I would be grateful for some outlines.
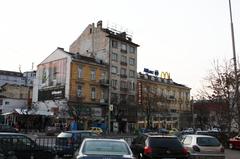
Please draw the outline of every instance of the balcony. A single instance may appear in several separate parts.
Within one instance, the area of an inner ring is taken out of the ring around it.
[[[120,64],[126,66],[127,66],[127,62],[125,62],[121,61]]]
[[[99,80],[100,85],[105,86],[109,86],[109,80],[104,79],[100,79],[102,80]]]
[[[100,104],[103,105],[107,105],[108,104],[108,100],[106,99],[100,99]]]
[[[124,49],[119,50],[123,53],[127,53],[127,51],[128,50]]]
[[[120,78],[127,78],[127,75],[125,74],[120,74]]]
[[[124,92],[128,92],[128,88],[120,88],[120,91]]]

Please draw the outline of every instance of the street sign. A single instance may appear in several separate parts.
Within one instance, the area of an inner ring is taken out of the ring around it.
[[[113,104],[109,105],[109,111],[113,111],[113,105],[111,105]]]

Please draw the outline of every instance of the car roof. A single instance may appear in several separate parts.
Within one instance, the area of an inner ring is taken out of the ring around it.
[[[159,137],[172,138],[176,138],[176,136],[174,135],[165,134],[159,133],[144,133],[144,135],[146,135],[150,137]]]
[[[19,133],[9,132],[0,132],[0,135],[22,135],[26,136],[27,135]]]
[[[205,137],[216,138],[214,137],[209,135],[205,135],[195,134],[186,134],[188,135],[183,135],[185,136],[198,137]]]
[[[127,142],[123,139],[117,139],[103,138],[86,138],[83,140],[88,141],[97,141],[101,140],[102,141],[116,141]]]
[[[88,132],[95,133],[93,131],[89,130],[73,130],[69,131],[63,131],[63,133],[75,133]]]

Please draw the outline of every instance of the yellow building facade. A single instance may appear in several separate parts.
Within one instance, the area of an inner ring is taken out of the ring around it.
[[[81,120],[84,124],[84,130],[95,122],[105,121],[106,111],[107,106],[108,102],[108,72],[107,65],[102,63],[102,61],[95,61],[95,59],[88,57],[79,55],[79,58],[76,58],[71,62],[70,81],[69,99],[68,103],[70,110],[72,110],[74,116]]]
[[[137,100],[139,109],[138,116],[138,127],[146,127],[149,121],[152,127],[165,128],[169,129],[176,128],[188,127],[189,123],[185,123],[189,120],[184,118],[190,118],[191,111],[190,98],[190,88],[186,87],[185,85],[179,84],[173,81],[170,77],[170,73],[163,73],[166,75],[160,77],[154,76],[147,74],[143,74],[139,73],[138,76],[137,92],[138,96]]]

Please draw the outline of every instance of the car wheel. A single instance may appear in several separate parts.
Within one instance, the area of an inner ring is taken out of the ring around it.
[[[233,149],[234,147],[232,143],[230,143],[229,146],[230,149]]]

